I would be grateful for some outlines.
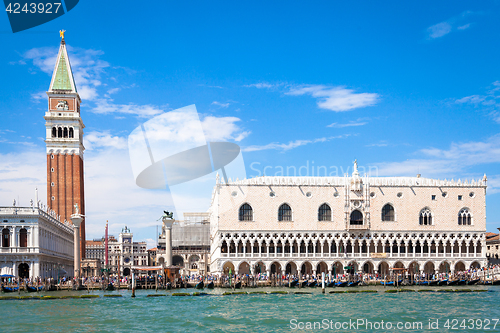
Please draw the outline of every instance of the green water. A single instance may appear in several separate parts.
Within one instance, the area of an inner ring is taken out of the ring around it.
[[[187,292],[191,294],[197,290],[158,291],[158,295],[166,293],[166,297],[146,297],[150,294],[155,294],[154,290],[138,290],[135,298],[131,298],[131,290],[114,292],[90,291],[99,298],[88,299],[4,300],[0,300],[1,332],[212,332],[274,332],[309,331],[308,327],[316,322],[316,331],[385,332],[422,332],[491,332],[500,331],[500,322],[494,327],[493,320],[485,330],[486,320],[500,319],[500,287],[435,287],[430,290],[449,290],[458,289],[487,290],[487,292],[411,292],[385,293],[392,288],[374,287],[348,288],[327,288],[327,294],[321,294],[321,289],[245,289],[249,292],[284,290],[290,294],[268,294],[222,295],[227,289],[203,290],[210,295],[178,297],[171,294],[175,292]],[[376,290],[376,293],[355,293],[329,294],[334,290]],[[73,292],[59,291],[39,294],[55,296],[89,294],[86,292]],[[396,324],[416,325],[414,329],[397,329]],[[106,294],[122,294],[119,298],[102,297]],[[346,325],[349,321],[361,324],[355,328]],[[291,294],[294,292],[310,292],[313,294]],[[1,294],[1,296],[19,296],[15,294]],[[429,320],[434,326],[429,330]],[[367,325],[365,320],[371,322],[371,327]],[[21,292],[21,296],[32,295]],[[445,327],[447,319],[449,327]],[[421,329],[417,323],[422,323]]]

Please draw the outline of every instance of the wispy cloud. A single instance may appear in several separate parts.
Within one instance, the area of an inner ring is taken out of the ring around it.
[[[282,83],[278,83],[274,84],[266,82],[262,82],[258,83],[246,85],[243,86],[245,87],[251,87],[261,89],[272,89],[284,86],[286,84]]]
[[[292,95],[310,95],[318,99],[317,104],[319,108],[339,112],[375,105],[380,97],[377,93],[355,93],[354,90],[343,87],[335,87],[320,85],[306,85],[304,86],[295,87],[285,94]]]
[[[115,104],[113,100],[114,99],[105,98],[96,100],[96,106],[90,111],[97,114],[114,114],[112,113],[130,114],[135,115],[142,118],[147,118],[159,114],[163,112],[162,108],[154,105],[137,105],[132,103],[128,104]]]
[[[472,25],[469,23],[463,24],[464,22],[473,12],[469,11],[466,11],[458,16],[453,17],[445,21],[438,23],[427,28],[427,33],[428,39],[434,39],[442,37],[454,31],[458,30],[462,31],[467,29]]]
[[[351,121],[347,123],[333,123],[329,125],[326,127],[337,128],[354,127],[366,125],[367,123],[366,121],[362,121],[358,120],[356,121]]]
[[[87,150],[92,150],[100,148],[105,148],[126,149],[127,147],[127,141],[125,137],[115,136],[111,135],[109,131],[101,131],[103,132],[95,131],[91,131],[93,132],[86,133],[84,137],[84,144]]]
[[[242,120],[236,117],[221,117],[207,116],[201,121],[205,136],[206,140],[210,142],[221,141],[233,140],[237,142],[241,141],[248,136],[252,132],[248,131],[245,131],[240,127],[236,124]]]
[[[499,101],[500,97],[500,81],[496,81],[492,83],[492,88],[487,91],[484,95],[472,95],[460,98],[454,101],[457,104],[469,104],[475,107],[483,107],[493,119],[495,121],[500,123],[500,111],[499,113],[500,105]]]
[[[229,107],[230,103],[222,103],[217,101],[213,101],[211,104],[211,105],[215,105],[221,107],[221,108],[225,108]]]
[[[287,143],[279,143],[275,142],[264,145],[255,145],[246,147],[241,150],[247,152],[259,151],[266,150],[276,150],[287,151],[298,147],[303,146],[310,144],[326,142],[336,139],[346,138],[350,135],[341,135],[339,136],[324,137],[310,140],[299,140],[291,141]]]

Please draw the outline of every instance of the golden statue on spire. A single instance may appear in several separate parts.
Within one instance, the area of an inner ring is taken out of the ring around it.
[[[64,36],[65,30],[60,30],[59,33],[60,33],[60,37],[64,40]]]

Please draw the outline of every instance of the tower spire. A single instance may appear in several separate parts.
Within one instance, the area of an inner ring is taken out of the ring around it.
[[[49,89],[49,92],[66,93],[77,93],[76,85],[75,84],[71,66],[67,52],[65,40],[64,35],[65,30],[60,30],[61,43],[58,54]]]

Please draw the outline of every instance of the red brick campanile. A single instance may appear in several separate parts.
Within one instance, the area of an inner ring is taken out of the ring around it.
[[[84,125],[80,116],[80,106],[81,100],[76,88],[63,34],[61,32],[62,38],[50,86],[48,93],[48,110],[45,114],[46,126],[47,177],[47,198],[48,206],[60,216],[60,222],[65,220],[71,223],[71,216],[75,211],[75,204],[77,204],[80,214],[85,215],[84,181],[83,144],[83,133]],[[81,258],[85,258],[85,219],[80,226]]]

